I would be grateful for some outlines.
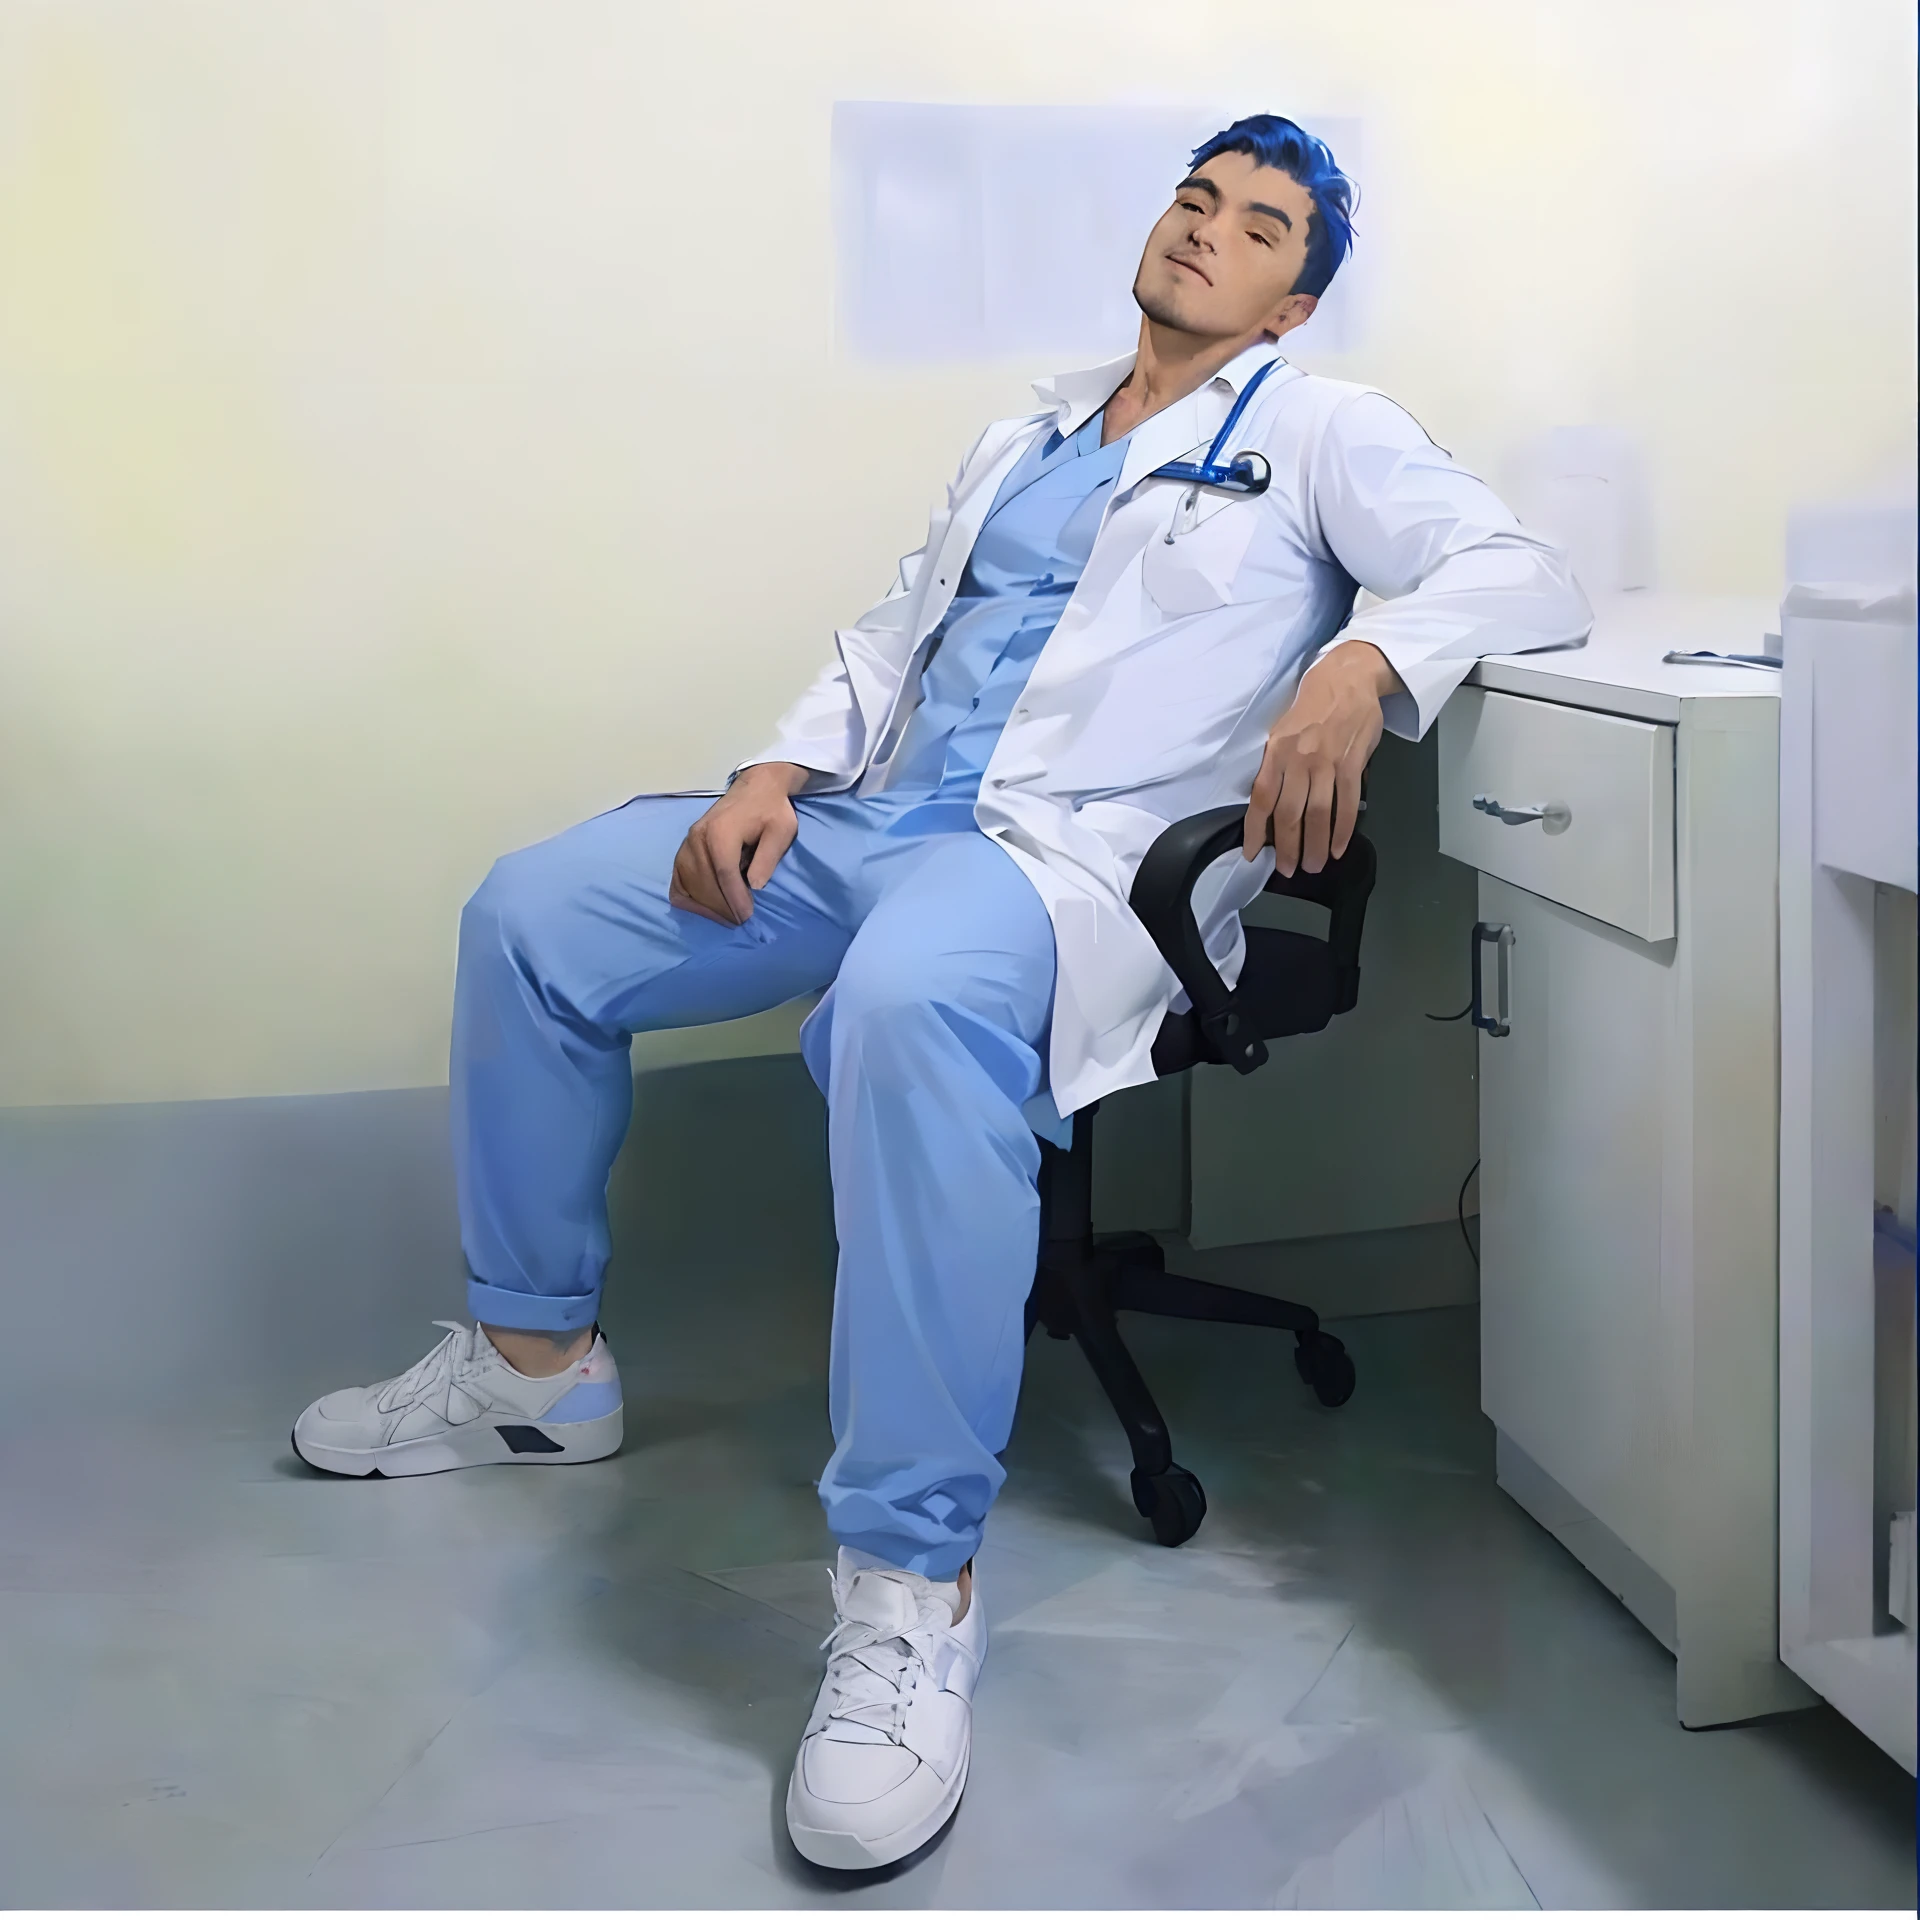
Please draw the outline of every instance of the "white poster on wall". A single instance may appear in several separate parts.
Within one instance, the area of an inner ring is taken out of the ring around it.
[[[1033,355],[1067,364],[1126,352],[1139,328],[1130,290],[1147,232],[1166,207],[1195,147],[1237,117],[1232,110],[1126,107],[961,106],[887,102],[839,102],[833,113],[832,164],[840,337],[855,357],[881,361],[959,361]],[[1359,343],[1358,275],[1344,267],[1297,341],[1337,353]],[[1344,170],[1359,175],[1360,127],[1354,120],[1305,118],[1300,123],[1329,143]]]

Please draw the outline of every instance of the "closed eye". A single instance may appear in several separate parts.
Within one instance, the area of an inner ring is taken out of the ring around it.
[[[1272,242],[1266,235],[1254,230],[1249,230],[1249,237],[1264,247],[1271,248]]]

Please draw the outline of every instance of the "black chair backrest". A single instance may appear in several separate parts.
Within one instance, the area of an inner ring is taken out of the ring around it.
[[[1206,869],[1240,843],[1246,809],[1237,806],[1213,809],[1172,824],[1155,840],[1136,874],[1129,901],[1189,997],[1192,1016],[1172,1016],[1155,1051],[1156,1067],[1164,1074],[1205,1059],[1251,1073],[1268,1057],[1262,1038],[1316,1029],[1358,1002],[1360,948],[1366,905],[1375,882],[1377,862],[1372,844],[1357,832],[1344,855],[1316,874],[1273,875],[1265,890],[1324,906],[1330,915],[1326,941],[1273,929],[1248,929],[1248,969],[1239,988],[1228,989],[1206,952],[1192,906],[1193,890]]]
[[[1377,854],[1366,836],[1356,831],[1345,854],[1313,875],[1300,868],[1291,877],[1275,872],[1265,885],[1264,892],[1307,901],[1330,911],[1326,943],[1336,982],[1334,1013],[1349,1012],[1357,1002],[1359,981],[1359,953],[1366,909],[1377,875]]]

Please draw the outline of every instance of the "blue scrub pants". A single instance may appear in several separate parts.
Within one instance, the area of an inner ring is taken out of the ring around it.
[[[1037,1256],[1039,1147],[1021,1108],[1041,1090],[1055,969],[1051,923],[1037,894],[1011,858],[976,828],[915,834],[874,803],[838,796],[797,802],[799,834],[743,927],[729,928],[667,905],[672,860],[708,798],[645,797],[498,862],[462,914],[451,1064],[454,1156],[473,1317],[497,1326],[555,1331],[593,1323],[609,1251],[606,1182],[631,1118],[633,1033],[728,1020],[828,988],[801,1035],[807,1069],[826,1095],[839,1258],[831,1340],[830,1415],[836,1447],[819,1487],[831,1531],[840,1541],[932,1578],[951,1578],[974,1553],[1003,1472],[1024,1354],[1023,1311]]]

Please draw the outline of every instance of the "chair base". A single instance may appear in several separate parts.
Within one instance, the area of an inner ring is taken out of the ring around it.
[[[1355,1387],[1353,1367],[1341,1342],[1321,1329],[1315,1311],[1298,1304],[1165,1271],[1165,1253],[1151,1235],[1134,1234],[1045,1239],[1026,1313],[1027,1336],[1039,1325],[1053,1338],[1076,1340],[1119,1418],[1133,1454],[1132,1492],[1137,1507],[1162,1545],[1178,1546],[1196,1532],[1207,1510],[1199,1480],[1174,1461],[1167,1426],[1119,1330],[1115,1315],[1121,1311],[1276,1329],[1296,1334],[1295,1367],[1324,1405],[1343,1405]]]

